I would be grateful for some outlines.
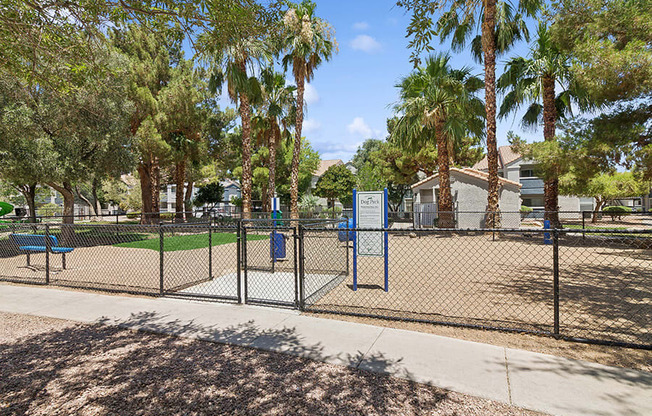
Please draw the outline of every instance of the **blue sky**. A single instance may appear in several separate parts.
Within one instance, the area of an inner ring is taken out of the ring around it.
[[[409,61],[408,40],[405,35],[410,16],[402,9],[395,6],[395,0],[317,0],[316,14],[327,21],[334,27],[340,52],[319,67],[306,92],[307,111],[303,129],[303,134],[321,154],[322,159],[341,159],[347,162],[355,152],[358,145],[368,138],[384,139],[387,135],[386,119],[393,115],[392,105],[397,101],[397,90],[394,86],[400,78],[411,71],[412,65]],[[542,136],[542,130],[532,131],[521,131],[518,116],[498,121],[497,137],[499,145],[507,144],[506,133],[512,129],[530,142]],[[471,66],[478,76],[483,77],[482,67],[471,60],[470,53],[453,54],[452,65],[456,67]],[[509,56],[528,53],[528,45],[523,42],[510,51],[508,56],[498,58],[497,77],[502,71],[503,63]],[[436,39],[432,45],[438,51],[449,50],[448,43],[441,44]],[[530,32],[534,34],[534,25],[530,24]]]

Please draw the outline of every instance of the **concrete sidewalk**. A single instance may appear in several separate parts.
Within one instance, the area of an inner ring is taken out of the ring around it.
[[[608,366],[428,334],[300,315],[297,311],[249,306],[213,303],[164,298],[146,298],[104,295],[39,287],[0,284],[0,311],[52,317],[89,323],[95,322],[224,343],[228,343],[297,355],[321,361],[383,373],[552,414],[569,415],[652,415],[652,373]]]

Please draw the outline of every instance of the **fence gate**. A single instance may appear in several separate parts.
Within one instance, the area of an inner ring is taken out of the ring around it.
[[[296,229],[288,226],[274,226],[266,222],[253,222],[243,224],[242,234],[243,238],[242,256],[243,260],[242,269],[242,282],[243,294],[245,303],[253,303],[294,307],[298,307],[299,303],[298,268],[298,249]]]
[[[216,225],[208,223],[198,223],[194,224],[168,224],[160,226],[160,236],[161,292],[171,296],[193,297],[208,299],[239,301],[238,272],[239,244],[238,239],[239,227],[231,225]]]

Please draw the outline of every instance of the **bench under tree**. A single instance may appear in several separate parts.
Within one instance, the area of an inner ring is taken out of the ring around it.
[[[51,235],[31,234],[22,234],[14,233],[10,235],[10,239],[17,245],[19,250],[26,253],[27,259],[27,267],[31,266],[30,259],[30,254],[35,253],[45,253],[49,251],[50,253],[62,255],[62,268],[66,270],[66,253],[72,252],[75,248],[65,247],[60,247],[57,238]]]

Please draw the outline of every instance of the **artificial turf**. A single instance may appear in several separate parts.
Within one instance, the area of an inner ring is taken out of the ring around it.
[[[178,251],[205,248],[209,246],[209,237],[207,233],[201,234],[165,236],[163,240],[163,245],[164,251]],[[155,238],[115,244],[113,246],[120,247],[149,249],[159,251],[160,247],[160,238]],[[230,233],[212,233],[211,240],[212,246],[216,246],[224,244],[234,243],[238,240],[236,234]],[[247,240],[259,240],[268,239],[270,236],[262,235],[248,235]]]

